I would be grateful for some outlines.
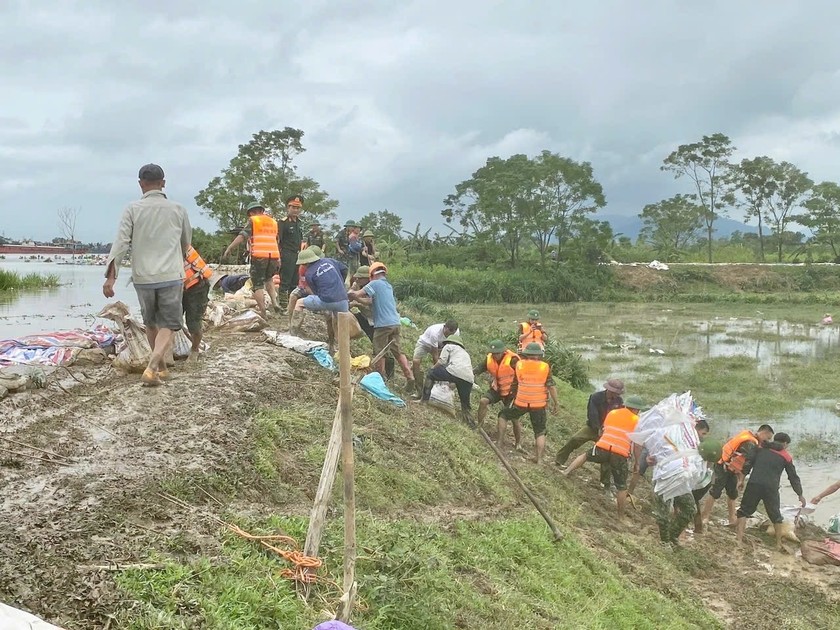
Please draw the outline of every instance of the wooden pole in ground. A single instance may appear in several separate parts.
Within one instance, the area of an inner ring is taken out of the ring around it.
[[[343,427],[342,423],[341,408],[342,400],[340,396],[337,404],[326,454],[315,498],[311,512],[304,548],[305,555],[312,557],[317,557],[335,477],[338,465],[339,454],[341,453]],[[373,363],[381,359],[388,350],[392,342],[389,342],[383,350],[373,359]],[[349,399],[352,403],[353,388],[351,383]],[[308,584],[303,590],[307,596],[309,591]],[[349,361],[350,353],[348,348],[346,355]]]
[[[524,483],[515,471],[511,466],[502,452],[487,434],[481,426],[477,426],[478,431],[497,456],[503,465],[516,483],[523,491],[547,523],[551,531],[554,536],[555,542],[561,540],[563,536],[552,517],[547,512],[538,499]]]
[[[338,326],[340,385],[339,403],[342,422],[342,468],[344,487],[344,571],[343,589],[344,593],[337,618],[345,623],[349,622],[354,605],[356,585],[355,578],[356,548],[354,473],[354,458],[352,437],[353,427],[351,396],[350,318],[354,317],[349,313],[338,313]]]

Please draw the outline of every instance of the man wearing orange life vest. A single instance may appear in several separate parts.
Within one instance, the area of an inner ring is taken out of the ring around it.
[[[265,290],[267,290],[275,310],[279,310],[276,291],[273,282],[273,277],[279,270],[280,251],[278,241],[278,224],[274,218],[266,214],[263,205],[257,202],[252,202],[247,206],[248,222],[241,232],[232,242],[224,252],[223,257],[228,257],[233,248],[246,241],[249,242],[251,255],[250,276],[257,307],[263,319],[268,319],[265,307]]]
[[[558,406],[556,388],[553,383],[550,365],[542,360],[544,353],[542,346],[535,342],[531,342],[524,349],[514,371],[517,384],[516,394],[512,406],[501,410],[498,421],[497,445],[502,447],[506,430],[506,421],[511,420],[515,422],[525,414],[529,414],[535,437],[535,462],[540,465],[544,453],[546,438],[546,408],[550,400],[550,412],[556,413]],[[521,444],[516,444],[514,448],[521,449]]]
[[[562,474],[566,476],[583,465],[588,461],[608,465],[617,491],[616,498],[618,516],[623,517],[627,495],[627,483],[629,471],[628,463],[631,452],[631,441],[629,436],[635,429],[639,419],[639,413],[648,407],[639,396],[628,396],[624,407],[610,411],[604,420],[603,431],[592,450],[577,457]]]
[[[202,333],[203,318],[209,299],[210,281],[213,271],[206,263],[191,244],[185,257],[184,270],[185,274],[182,304],[188,335],[191,341],[191,350],[187,362],[193,362],[198,360]]]
[[[720,498],[725,489],[727,495],[729,522],[730,526],[734,526],[736,522],[736,500],[738,496],[738,491],[743,488],[744,480],[743,468],[747,457],[757,448],[773,438],[774,432],[771,426],[765,424],[760,426],[756,434],[749,430],[744,430],[733,437],[723,446],[721,458],[714,466],[714,480],[703,508],[702,515],[703,522],[707,523],[716,500]]]
[[[488,410],[489,406],[501,402],[505,408],[509,408],[516,394],[516,386],[515,369],[520,357],[506,348],[502,340],[497,339],[490,342],[485,362],[474,368],[474,377],[485,373],[489,374],[491,381],[490,389],[481,397],[477,417],[478,425],[482,426]],[[514,436],[516,445],[521,443],[521,425],[520,421],[514,421]]]
[[[519,348],[520,352],[530,343],[535,342],[544,348],[545,344],[548,340],[548,335],[543,328],[539,318],[540,316],[537,310],[532,309],[528,313],[528,321],[520,323],[519,332]]]

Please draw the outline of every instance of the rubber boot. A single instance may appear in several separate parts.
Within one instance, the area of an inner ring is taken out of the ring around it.
[[[280,310],[276,312],[282,313],[286,313],[289,305],[289,294],[284,291],[280,291],[278,288],[277,293],[277,306]]]
[[[290,327],[289,334],[296,336],[300,336],[300,329],[304,319],[305,313],[303,310],[297,310],[293,311],[290,322]]]

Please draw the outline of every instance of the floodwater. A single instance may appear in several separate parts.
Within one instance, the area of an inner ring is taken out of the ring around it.
[[[14,338],[26,335],[87,327],[95,320],[95,316],[107,302],[115,300],[123,301],[135,312],[139,313],[139,306],[133,286],[129,284],[130,269],[121,268],[115,289],[116,297],[109,301],[102,295],[105,267],[93,265],[64,265],[37,261],[25,262],[8,258],[0,261],[0,269],[16,272],[23,275],[29,273],[57,274],[60,278],[61,286],[53,289],[13,292],[0,292],[0,339]]]
[[[726,304],[635,304],[578,303],[540,306],[541,319],[547,331],[588,361],[593,388],[599,388],[608,377],[618,376],[629,382],[652,379],[656,375],[684,369],[707,358],[747,356],[756,359],[758,371],[770,371],[782,361],[794,361],[809,364],[816,361],[840,360],[840,313],[835,313],[838,324],[822,325],[825,306]],[[835,454],[840,452],[840,414],[834,409],[840,393],[829,391],[824,394],[838,398],[804,401],[797,411],[774,417],[771,423],[775,430],[787,432],[795,443],[802,436],[817,437],[835,445]],[[795,456],[797,467],[808,500],[840,478],[840,464],[836,458],[810,461]],[[470,307],[470,315],[495,323],[501,314],[507,324],[498,325],[512,328],[531,306],[482,307]],[[759,424],[747,418],[727,417],[716,414],[712,420],[713,434],[722,437]],[[831,515],[840,512],[840,491],[822,501],[815,515],[816,522],[825,525]],[[783,474],[782,479],[782,503],[794,504],[798,502]],[[703,392],[694,392],[702,405]]]

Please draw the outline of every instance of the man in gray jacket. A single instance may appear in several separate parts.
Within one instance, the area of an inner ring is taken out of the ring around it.
[[[163,169],[155,164],[147,164],[139,170],[139,184],[143,194],[140,200],[130,203],[124,211],[109,255],[103,292],[106,298],[114,297],[114,287],[121,263],[130,250],[132,259],[131,278],[135,288],[152,353],[148,365],[141,378],[143,384],[149,386],[160,385],[168,376],[164,357],[174,335],[182,326],[182,298],[185,255],[191,244],[191,228],[186,208],[168,199],[163,192],[165,182]]]

